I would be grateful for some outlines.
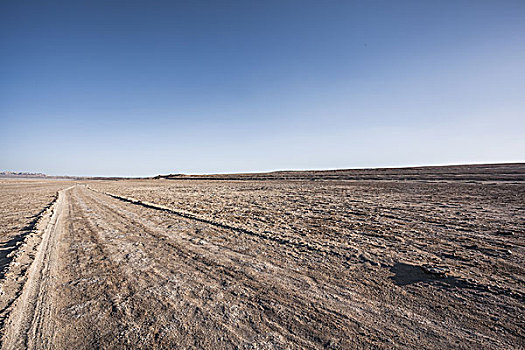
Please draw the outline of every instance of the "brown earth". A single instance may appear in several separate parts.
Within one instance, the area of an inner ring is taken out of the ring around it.
[[[524,272],[525,192],[524,172],[516,171],[512,181],[497,180],[488,167],[486,179],[478,175],[477,181],[383,181],[231,180],[149,180],[85,181],[81,183],[40,182],[41,190],[34,193],[33,182],[17,185],[1,181],[2,210],[20,223],[9,225],[2,217],[3,237],[25,235],[1,281],[0,305],[3,309],[2,348],[205,348],[209,349],[406,348],[514,349],[524,347],[525,276]],[[14,198],[34,198],[26,203],[32,215],[18,216]],[[38,215],[53,198],[54,185],[61,189],[53,206]],[[37,217],[29,231],[22,228],[33,220]]]
[[[33,230],[37,220],[43,211],[56,199],[58,190],[62,189],[68,183],[64,182],[44,180],[15,179],[0,179],[0,278],[2,278],[8,265],[11,261],[17,247],[22,244],[27,234]]]

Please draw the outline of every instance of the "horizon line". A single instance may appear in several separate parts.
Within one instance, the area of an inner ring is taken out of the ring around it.
[[[64,174],[60,175],[52,174],[47,174],[43,172],[33,171],[0,170],[0,173],[15,173],[41,175],[48,177],[88,178],[119,178],[134,179],[153,178],[159,176],[179,175],[190,176],[204,176],[227,175],[252,174],[262,174],[282,172],[295,172],[318,171],[333,171],[356,170],[368,170],[391,169],[401,169],[437,167],[449,167],[474,165],[478,166],[483,165],[510,165],[525,164],[525,160],[520,161],[485,162],[451,163],[402,165],[390,166],[368,167],[329,168],[308,168],[310,169],[299,168],[279,169],[255,171],[239,172],[229,172],[203,173],[191,173],[175,172],[164,174],[158,173],[154,175],[139,176],[119,175],[72,175]]]

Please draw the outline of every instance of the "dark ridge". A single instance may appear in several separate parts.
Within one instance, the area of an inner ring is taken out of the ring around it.
[[[398,168],[354,169],[328,170],[300,171],[280,171],[260,173],[219,174],[199,175],[174,174],[154,176],[154,179],[181,180],[284,180],[307,180],[311,181],[330,180],[375,180],[398,181],[413,181],[417,180],[424,181],[494,181],[525,182],[525,163],[508,163],[503,164],[458,165],[448,166],[433,166]]]

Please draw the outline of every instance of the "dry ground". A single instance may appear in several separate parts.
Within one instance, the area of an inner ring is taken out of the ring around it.
[[[21,244],[25,237],[33,228],[41,212],[56,199],[58,190],[62,189],[68,182],[63,181],[23,179],[0,179],[0,278],[3,277],[5,270],[12,259],[10,255],[14,255],[16,248]]]
[[[2,329],[2,348],[206,348],[210,349],[391,348],[460,348],[511,349],[524,347],[525,275],[524,271],[525,181],[457,181],[441,182],[405,181],[308,181],[124,180],[120,181],[87,181],[73,186],[69,183],[42,183],[42,192],[30,202],[31,216],[39,213],[52,199],[52,185],[62,189],[53,207],[43,212],[10,263],[8,273],[3,277],[1,301],[8,318]],[[9,214],[17,193],[33,193],[28,187],[9,193],[9,184],[1,183],[2,210]],[[24,219],[18,217],[20,223],[4,231],[16,236],[23,231]]]

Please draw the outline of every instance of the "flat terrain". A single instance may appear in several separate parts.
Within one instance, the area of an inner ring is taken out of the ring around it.
[[[15,179],[0,179],[0,277],[3,277],[6,268],[11,260],[10,254],[14,254],[16,249],[22,242],[24,238],[33,228],[39,216],[46,207],[56,199],[58,190],[63,189],[67,182],[60,181]]]
[[[2,347],[7,349],[38,348],[205,348],[209,349],[404,348],[516,349],[525,347],[525,170],[522,164],[478,168],[461,173],[458,169],[428,168],[423,171],[389,170],[389,178],[352,180],[320,176],[319,172],[292,174],[290,179],[246,176],[191,178],[176,176],[153,180],[85,181],[68,182],[3,180],[0,184],[2,199],[2,237],[20,237],[1,279]]]

